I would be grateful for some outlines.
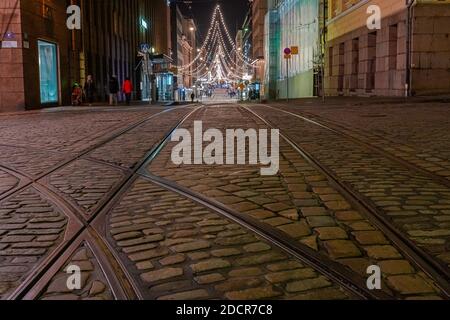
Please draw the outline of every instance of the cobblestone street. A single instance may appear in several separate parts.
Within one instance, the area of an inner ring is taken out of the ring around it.
[[[89,300],[137,299],[166,300],[222,299],[239,300],[268,299],[306,300],[399,299],[448,299],[450,295],[450,122],[447,103],[429,102],[351,103],[335,99],[324,104],[317,100],[284,104],[198,104],[171,107],[143,106],[112,108],[61,108],[23,113],[0,114],[0,299]],[[174,164],[171,154],[178,142],[170,142],[174,129],[183,128],[195,136],[194,121],[202,121],[203,130],[217,129],[225,134],[227,129],[280,129],[280,160],[278,174],[270,176],[261,175],[261,165]],[[67,268],[74,265],[81,269],[81,289],[72,290],[67,287]],[[381,268],[381,290],[370,290],[366,284],[370,265]]]

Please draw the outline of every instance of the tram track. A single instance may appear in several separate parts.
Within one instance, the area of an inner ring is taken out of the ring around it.
[[[153,175],[147,169],[153,160],[165,146],[169,141],[169,136],[166,142],[161,143],[158,149],[155,153],[148,158],[138,173],[143,178],[165,189],[176,193],[205,207],[248,230],[267,241],[296,259],[308,265],[352,293],[360,299],[367,300],[374,299],[381,300],[392,299],[391,296],[383,291],[377,291],[369,290],[366,283],[366,279],[342,265],[317,252],[305,245],[300,243],[279,230],[248,215],[244,215],[228,207],[217,201],[192,190],[184,187],[172,181]]]
[[[196,203],[237,224],[271,244],[299,261],[303,262],[341,286],[350,292],[359,299],[368,300],[374,299],[381,300],[386,300],[393,297],[383,291],[373,291],[368,289],[364,278],[340,264],[320,254],[295,240],[273,227],[259,221],[251,216],[243,215],[236,211],[229,208],[221,203],[175,183],[171,181],[152,175],[147,168],[169,142],[171,134],[177,128],[174,128],[144,159],[130,177],[104,207],[99,215],[105,215],[110,211],[121,197],[129,188],[137,176],[142,178],[169,191],[176,193]],[[116,261],[120,262],[119,257],[114,253],[109,244],[106,244]],[[104,228],[104,221],[100,220],[93,222],[97,227]],[[135,289],[137,286],[129,274],[128,279]],[[186,121],[189,115],[181,121],[177,127]],[[126,274],[127,272],[123,266],[122,269]],[[139,295],[138,290],[135,291]]]
[[[147,169],[150,164],[160,153],[170,140],[172,133],[202,107],[199,107],[190,112],[168,131],[164,138],[151,149],[141,160],[138,164],[128,170],[99,159],[90,159],[88,155],[94,148],[87,151],[73,160],[84,159],[116,169],[122,169],[124,177],[112,191],[108,193],[107,197],[94,211],[89,218],[79,219],[83,224],[72,238],[45,262],[45,266],[40,266],[40,271],[27,281],[11,295],[8,299],[36,299],[51,279],[52,274],[58,270],[53,265],[62,259],[62,255],[67,256],[67,250],[74,250],[75,243],[81,243],[83,238],[88,236],[91,241],[95,241],[97,247],[96,252],[108,267],[104,269],[109,279],[113,279],[115,291],[120,291],[118,297],[129,299],[137,298],[142,299],[138,287],[114,250],[101,233],[105,229],[104,219],[137,178],[141,178],[170,191],[189,199],[248,230],[299,261],[303,262],[350,292],[359,299],[390,299],[394,298],[384,291],[372,291],[367,288],[365,279],[351,270],[302,244],[276,229],[252,217],[233,210],[217,201],[168,180],[152,175]],[[391,230],[381,218],[376,215],[374,224],[382,230],[390,239],[398,237],[397,242],[393,241],[410,260],[437,282],[440,289],[448,295],[447,289],[443,280],[436,275],[436,267],[430,264],[428,260],[412,248],[397,234],[398,230]],[[356,201],[358,196],[339,184],[339,181],[332,180],[338,190],[348,197],[350,201],[355,207],[372,215],[371,210],[375,210],[362,201]],[[28,187],[36,183],[39,191],[45,193],[50,197],[54,197],[55,202],[67,207],[67,200],[49,189],[47,184],[38,181],[29,181]],[[283,138],[290,144],[304,157],[317,167],[315,160],[294,143],[282,134]],[[244,108],[272,128],[271,124],[248,109]],[[124,128],[122,135],[139,126],[137,124],[131,128]],[[319,167],[319,171],[326,172],[326,168]],[[59,169],[49,171],[48,176]],[[120,136],[105,141],[102,145]],[[144,120],[140,124],[155,117],[153,114],[150,119]]]
[[[434,173],[406,160],[392,154],[379,147],[343,131],[348,129],[333,121],[327,119],[323,119],[315,115],[301,111],[307,116],[304,116],[278,108],[266,105],[262,105],[262,106],[285,113],[332,132],[356,143],[364,146],[364,147],[377,153],[392,161],[397,163],[410,170],[417,171],[433,180],[450,188],[450,180],[443,176]],[[378,138],[386,140],[386,137],[375,136]],[[315,120],[310,118],[319,118],[319,120]]]
[[[383,213],[368,199],[355,190],[349,185],[341,181],[335,173],[324,165],[310,153],[303,148],[289,137],[281,128],[280,130],[280,136],[314,167],[325,176],[344,197],[349,202],[362,213],[381,231],[385,234],[388,238],[399,250],[403,254],[417,267],[430,277],[444,294],[448,298],[450,298],[450,270],[423,249],[419,247],[387,219]],[[276,128],[272,122],[264,118],[257,113],[246,106],[241,106],[248,112],[259,119],[270,128]],[[327,126],[303,117],[303,120],[326,129]],[[282,110],[272,108],[278,111],[288,113]],[[295,114],[289,113],[290,114],[295,116]]]
[[[140,163],[129,170],[121,169],[124,174],[123,179],[117,183],[113,190],[108,193],[106,197],[92,213],[87,218],[83,213],[76,205],[66,199],[52,188],[45,180],[48,176],[62,168],[77,160],[82,159],[94,150],[127,133],[145,123],[155,118],[168,112],[182,108],[169,109],[152,115],[131,124],[126,127],[102,140],[73,157],[61,163],[42,174],[38,178],[32,179],[16,170],[16,177],[27,177],[28,181],[24,183],[18,188],[7,194],[0,197],[1,202],[28,189],[33,188],[52,203],[66,215],[68,219],[68,224],[79,224],[79,228],[71,228],[75,229],[75,233],[70,235],[68,239],[64,239],[58,246],[37,265],[31,271],[22,282],[6,299],[13,300],[25,298],[29,299],[38,297],[39,292],[33,289],[36,286],[43,288],[41,282],[46,283],[50,280],[48,272],[61,256],[72,246],[74,242],[84,234],[87,230],[94,231],[91,227],[91,223],[100,213],[120,192],[133,178],[138,170],[145,162],[150,157],[158,150],[161,143],[170,137],[171,133],[177,128],[191,115],[199,109],[198,106],[175,124],[164,137],[161,142],[157,143],[146,155]],[[93,162],[102,164],[108,167],[117,167],[105,162],[97,160]],[[111,271],[108,276],[113,279],[115,277]],[[98,235],[92,238],[99,239]]]
[[[87,155],[93,151],[101,147],[123,135],[138,127],[146,122],[155,118],[161,115],[174,110],[183,109],[184,107],[179,108],[175,108],[161,111],[155,114],[150,115],[144,118],[134,122],[108,136],[100,141],[87,148],[73,156],[59,163],[51,168],[45,172],[35,177],[31,177],[29,174],[21,172],[15,169],[10,168],[7,166],[4,167],[12,171],[15,171],[21,175],[30,179],[31,181],[22,186],[11,193],[6,195],[0,195],[0,201],[4,200],[5,198],[10,196],[25,189],[31,185],[48,176],[62,168]],[[0,167],[4,166],[0,162]]]
[[[277,229],[266,224],[250,216],[241,214],[216,201],[166,179],[155,176],[147,172],[140,172],[141,177],[167,190],[174,192],[207,208],[219,215],[237,224],[261,238],[265,240],[270,244],[280,249],[302,263],[304,263],[344,288],[360,299],[367,300],[373,299],[384,300],[392,298],[391,296],[382,291],[372,291],[368,289],[364,278],[349,270],[344,266],[329,259],[306,246],[301,244]]]

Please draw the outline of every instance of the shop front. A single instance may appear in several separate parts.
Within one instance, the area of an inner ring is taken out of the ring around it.
[[[153,67],[153,78],[155,81],[154,86],[155,84],[154,91],[153,100],[157,102],[169,102],[174,101],[174,75],[171,71],[171,59],[164,55],[159,55],[157,56],[152,56],[151,59]]]
[[[156,74],[157,96],[156,100],[159,101],[163,102],[167,102],[174,101],[173,79],[173,74],[168,72],[164,73],[158,73]]]

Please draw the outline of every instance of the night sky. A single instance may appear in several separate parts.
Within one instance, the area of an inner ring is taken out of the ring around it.
[[[217,4],[221,5],[223,12],[225,21],[233,38],[234,38],[237,27],[241,27],[243,23],[249,7],[248,0],[191,0],[192,4],[179,4],[182,11],[186,16],[194,18],[199,29],[199,35],[203,40],[210,25],[210,21],[214,8]]]

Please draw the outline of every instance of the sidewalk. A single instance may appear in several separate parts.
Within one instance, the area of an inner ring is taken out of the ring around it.
[[[187,105],[191,102],[177,102],[173,101],[169,102],[160,102],[151,104],[147,101],[132,101],[130,107],[122,103],[116,106],[111,106],[104,102],[99,103],[95,103],[90,106],[86,104],[81,106],[59,106],[36,109],[19,111],[13,112],[0,112],[0,116],[10,116],[38,114],[45,113],[71,111],[104,111],[129,110],[134,108],[153,107],[167,107],[174,106]]]
[[[355,97],[346,96],[344,97],[326,97],[324,101],[322,97],[318,97],[297,99],[291,99],[288,101],[285,99],[263,101],[262,104],[278,104],[296,106],[309,106],[313,105],[320,106],[355,106],[371,104],[369,105],[396,104],[406,104],[429,103],[450,103],[450,96],[432,96],[410,97],[407,98],[403,97]]]

